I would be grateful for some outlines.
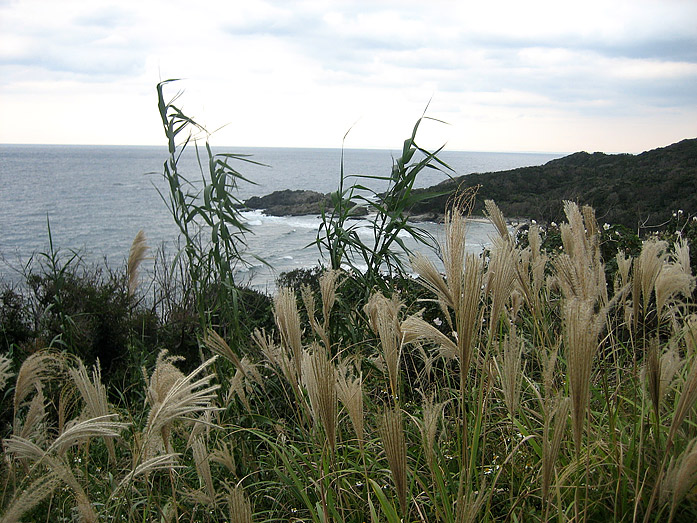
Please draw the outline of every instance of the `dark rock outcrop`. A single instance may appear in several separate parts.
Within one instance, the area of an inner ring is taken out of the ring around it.
[[[284,190],[277,191],[262,197],[254,196],[245,201],[246,208],[255,209],[260,209],[264,210],[266,214],[274,216],[292,216],[316,214],[320,213],[322,206],[328,207],[330,204],[330,200],[328,196],[318,192],[307,190]]]
[[[320,214],[323,209],[327,210],[331,209],[332,204],[330,195],[308,190],[280,190],[262,197],[252,197],[245,201],[245,207],[252,209],[262,209],[267,215],[276,216],[292,216]],[[358,216],[364,216],[367,212],[365,208],[355,207],[351,215]]]

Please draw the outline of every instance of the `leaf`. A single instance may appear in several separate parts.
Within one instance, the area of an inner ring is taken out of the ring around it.
[[[379,502],[383,512],[387,518],[388,523],[400,523],[400,519],[398,515],[397,511],[394,505],[388,501],[384,493],[378,484],[372,479],[368,479],[368,480]]]

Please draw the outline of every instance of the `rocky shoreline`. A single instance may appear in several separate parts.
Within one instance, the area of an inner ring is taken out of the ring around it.
[[[313,215],[321,214],[323,210],[328,210],[332,208],[331,195],[309,190],[283,190],[279,191],[275,191],[267,195],[260,197],[255,196],[248,199],[244,202],[245,208],[256,210],[263,210],[266,215],[273,216],[290,216]],[[357,205],[352,209],[351,214],[357,217],[368,215],[368,211],[366,207]]]
[[[288,216],[319,215],[324,210],[332,209],[331,195],[309,190],[280,190],[261,197],[255,196],[248,199],[244,202],[244,207],[253,210],[262,210],[267,216]],[[442,222],[444,218],[443,213],[433,212],[423,212],[409,216],[411,221],[418,222]],[[369,210],[366,206],[356,205],[352,210],[351,215],[355,217],[368,216]]]
[[[636,155],[578,152],[542,165],[488,173],[473,173],[450,179],[430,188],[414,189],[414,195],[422,197],[430,192],[437,193],[432,197],[422,198],[411,207],[408,218],[412,221],[443,222],[445,206],[453,193],[471,188],[477,190],[477,198],[474,204],[473,216],[482,216],[485,199],[494,200],[506,217],[526,217],[523,221],[536,220],[541,223],[549,223],[563,219],[562,201],[569,200],[592,206],[599,218],[608,223],[621,224],[634,230],[654,227],[671,219],[671,214],[679,209],[689,215],[697,212],[697,141],[693,138]],[[245,202],[246,208],[263,209],[266,214],[276,216],[290,216],[318,214],[332,208],[331,195],[312,191],[287,190],[275,192],[263,197],[252,197]],[[364,205],[355,207],[354,216],[366,216],[371,210]]]

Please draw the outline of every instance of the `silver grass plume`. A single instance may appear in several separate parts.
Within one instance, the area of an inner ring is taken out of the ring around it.
[[[307,313],[310,324],[313,330],[321,340],[327,350],[330,350],[329,340],[327,334],[327,330],[317,320],[315,312],[315,298],[311,288],[309,285],[303,284],[301,287],[301,298]]]
[[[683,386],[679,393],[678,401],[674,411],[668,436],[665,446],[665,452],[669,452],[671,449],[678,430],[687,416],[692,412],[697,401],[697,357],[694,355],[697,350],[697,326],[689,324],[686,331],[685,337],[687,348],[687,353],[691,355],[690,367],[684,380]]]
[[[402,414],[400,410],[395,410],[389,409],[384,412],[380,426],[380,436],[382,440],[389,468],[392,474],[402,512],[405,516],[407,512],[407,475],[406,446]]]
[[[593,361],[598,348],[598,337],[604,325],[604,313],[594,313],[592,300],[575,298],[565,300],[563,307],[563,321],[565,336],[569,386],[569,392],[571,399],[574,441],[577,453],[580,454],[584,421],[589,405],[590,384]]]
[[[338,367],[336,375],[337,380],[336,385],[337,397],[347,411],[355,432],[361,452],[363,452],[365,443],[364,426],[363,386],[363,377],[359,372],[357,377],[346,362],[342,362]]]
[[[204,436],[196,436],[191,443],[191,446],[194,459],[195,467],[200,483],[205,488],[206,499],[213,504],[215,503],[216,495],[211,472],[210,463],[210,457]]]
[[[230,523],[252,523],[253,521],[252,510],[251,505],[242,488],[240,487],[236,487],[229,490],[227,501],[229,509]]]
[[[649,343],[644,371],[651,401],[657,417],[660,415],[660,405],[668,391],[673,381],[676,374],[683,366],[683,361],[675,344],[671,343],[668,348],[659,355],[660,350],[658,341],[655,337]]]
[[[47,473],[33,481],[22,493],[11,501],[7,509],[0,519],[0,523],[19,523],[23,515],[32,509],[40,503],[47,497],[59,486],[61,482],[55,472],[49,470]]]
[[[554,466],[560,451],[561,445],[569,414],[571,402],[569,398],[565,397],[559,400],[558,404],[551,409],[546,408],[543,438],[543,447],[541,481],[543,502],[546,503],[549,498],[549,491],[554,470]],[[552,422],[553,420],[553,431],[550,437]]]
[[[404,337],[404,344],[410,344],[417,343],[421,341],[430,341],[440,346],[439,351],[441,355],[449,359],[453,359],[458,357],[459,353],[457,344],[433,325],[427,322],[420,315],[413,315],[408,317],[402,322],[401,327]]]
[[[178,463],[178,459],[181,455],[178,453],[169,453],[167,454],[160,454],[151,458],[142,461],[137,465],[124,477],[111,494],[110,499],[114,499],[121,490],[132,487],[135,480],[141,477],[146,477],[153,472],[160,470],[168,471],[184,467]]]
[[[312,413],[316,425],[322,425],[329,446],[333,455],[336,445],[336,437],[338,418],[338,402],[336,386],[337,380],[335,367],[328,358],[324,349],[316,346],[310,356],[306,358],[303,364],[306,368],[303,371],[303,380],[307,389]]]
[[[13,427],[13,434],[26,439],[30,438],[39,443],[45,439],[46,435],[45,426],[44,422],[47,414],[45,397],[43,393],[43,389],[39,388],[33,397],[22,423],[16,418]]]
[[[403,341],[403,335],[400,328],[399,313],[403,305],[396,294],[392,299],[388,299],[379,292],[372,295],[364,308],[374,332],[378,334],[383,351],[382,356],[387,369],[391,395],[395,400],[399,393],[399,370]]]
[[[76,507],[83,522],[97,522],[97,515],[86,493],[73,473],[62,457],[69,447],[83,443],[94,437],[116,437],[126,424],[110,421],[113,416],[107,416],[81,421],[74,420],[67,424],[65,430],[44,450],[30,440],[14,435],[4,440],[3,444],[5,452],[19,459],[26,459],[37,464],[42,463],[49,471],[49,482],[51,473],[74,492]],[[28,510],[18,504],[16,511],[22,511]],[[49,490],[54,490],[56,485]]]
[[[259,372],[256,367],[246,355],[240,361],[240,366],[236,370],[229,387],[226,397],[227,402],[231,401],[234,394],[236,394],[247,410],[251,413],[251,407],[247,395],[253,391],[253,383],[258,384],[263,390],[264,386],[264,382]]]
[[[127,427],[127,423],[118,422],[113,420],[118,416],[115,414],[106,414],[108,415],[99,416],[81,421],[73,420],[67,424],[64,430],[51,444],[46,451],[48,453],[54,452],[59,455],[64,455],[68,448],[85,442],[92,438],[102,437],[106,440],[118,437],[121,431]]]
[[[473,254],[466,254],[465,243],[467,227],[467,216],[462,208],[471,209],[472,193],[458,196],[447,211],[445,218],[445,242],[441,245],[445,274],[445,278],[438,272],[433,263],[418,255],[412,258],[412,267],[419,275],[419,281],[425,287],[435,293],[437,300],[453,310],[455,320],[454,325],[457,336],[457,352],[461,368],[461,388],[464,386],[469,371],[475,339],[481,327],[483,308],[481,308],[484,271],[484,262],[482,258]],[[448,312],[445,317],[451,325]]]
[[[589,300],[604,304],[608,301],[604,267],[600,257],[599,242],[595,220],[591,212],[584,208],[583,214],[574,202],[564,201],[564,208],[568,221],[560,226],[560,230],[564,251],[554,260],[555,276],[566,299],[576,297]]]
[[[434,445],[436,440],[438,425],[439,421],[442,419],[445,402],[435,403],[433,396],[423,396],[422,404],[422,419],[419,424],[419,428],[421,435],[422,445],[428,466],[432,473],[435,473],[435,460]]]
[[[274,300],[274,316],[281,338],[282,345],[291,352],[293,367],[296,377],[296,381],[299,382],[301,378],[302,350],[302,333],[300,319],[295,294],[293,290],[288,288],[280,288]]]
[[[694,278],[691,274],[688,263],[687,272],[682,262],[674,262],[664,263],[655,280],[655,291],[656,309],[660,320],[665,320],[673,304],[680,303],[680,296],[686,298],[690,297],[694,288]]]
[[[237,468],[234,453],[230,445],[224,442],[220,442],[218,447],[211,452],[210,456],[210,460],[225,467],[230,472],[234,474]]]
[[[485,215],[496,228],[500,238],[508,243],[512,243],[512,238],[505,221],[503,214],[493,200],[485,200]]]
[[[38,391],[42,386],[43,381],[59,375],[63,373],[66,365],[66,357],[62,354],[45,349],[37,352],[26,358],[19,370],[16,379],[13,403],[15,419],[16,420],[18,412],[24,401],[31,392]]]
[[[144,231],[140,230],[137,234],[132,243],[129,254],[127,265],[128,291],[128,296],[133,296],[138,286],[138,270],[141,264],[145,259],[149,246],[147,245]]]
[[[465,261],[463,278],[461,278],[462,286],[458,294],[457,306],[455,312],[458,350],[461,368],[462,385],[469,371],[476,339],[482,324],[482,316],[483,312],[481,295],[483,286],[484,266],[484,259],[473,254],[468,254]]]
[[[494,360],[500,380],[500,384],[504,399],[512,423],[516,416],[520,402],[523,381],[525,373],[525,366],[523,360],[524,341],[518,337],[514,325],[509,335],[506,336],[503,343],[503,354]]]
[[[232,350],[225,340],[211,328],[210,328],[206,330],[203,340],[207,348],[213,353],[222,357],[231,363],[237,368],[240,368],[240,360],[236,353]]]
[[[512,242],[497,238],[493,242],[489,265],[486,274],[486,292],[491,298],[491,309],[489,325],[490,331],[490,339],[494,339],[498,329],[499,322],[507,304],[510,300],[514,285],[518,253]]]
[[[656,280],[667,258],[667,243],[653,238],[644,242],[640,253],[634,264],[634,268],[632,280],[632,318],[633,330],[637,332],[639,319],[645,317],[649,312],[649,304],[655,285]]]
[[[319,280],[320,288],[320,292],[322,300],[323,328],[325,332],[328,332],[331,313],[336,300],[336,292],[340,282],[339,283],[340,270],[328,270],[321,275]]]
[[[68,372],[84,403],[84,410],[86,418],[93,418],[106,417],[110,415],[106,389],[101,380],[101,371],[99,362],[93,367],[91,379],[84,364],[80,361],[77,368],[70,368]],[[114,443],[111,438],[105,439],[110,460],[112,464],[116,462],[116,457]]]
[[[162,351],[158,357],[157,364],[155,370],[150,378],[147,391],[147,397],[151,407],[144,431],[143,454],[141,459],[147,459],[155,455],[163,447],[166,453],[171,453],[170,439],[170,433],[173,423],[178,420],[194,420],[195,416],[214,409],[215,392],[220,386],[209,384],[214,376],[209,374],[198,376],[217,359],[217,355],[200,365],[188,375],[184,376],[171,362],[177,359],[167,356],[166,351]]]
[[[0,390],[4,390],[5,387],[8,381],[14,374],[11,370],[11,366],[12,362],[11,358],[4,355],[0,355]]]
[[[693,438],[677,459],[672,459],[665,474],[665,477],[661,485],[660,496],[661,503],[666,503],[670,498],[670,512],[668,520],[669,522],[673,520],[678,506],[686,496],[691,489],[697,484],[697,438]]]

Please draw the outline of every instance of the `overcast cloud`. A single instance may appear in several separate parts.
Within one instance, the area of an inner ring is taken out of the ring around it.
[[[450,124],[426,126],[423,139],[431,147],[445,141],[452,150],[531,151],[567,152],[586,150],[638,152],[697,135],[697,3],[691,0],[633,1],[390,2],[198,1],[131,0],[92,2],[77,0],[0,0],[0,143],[164,144],[156,108],[155,84],[161,79],[184,78],[176,88],[184,89],[183,108],[211,129],[224,126],[211,140],[218,145],[339,147],[344,133],[354,125],[346,144],[350,147],[398,147],[429,102],[428,114]]]

